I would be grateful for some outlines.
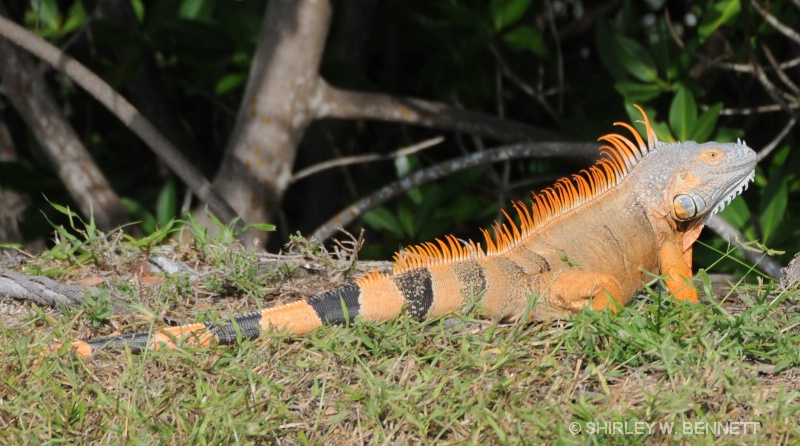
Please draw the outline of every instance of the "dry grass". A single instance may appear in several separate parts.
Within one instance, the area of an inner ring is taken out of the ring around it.
[[[301,245],[300,254],[279,259],[231,247],[231,238],[224,234],[215,240],[200,238],[196,244],[155,247],[160,238],[147,243],[116,237],[95,236],[86,232],[92,241],[73,251],[75,241],[21,265],[20,269],[70,282],[101,279],[114,299],[100,296],[78,309],[42,310],[25,303],[3,301],[0,339],[0,444],[82,443],[244,444],[577,444],[690,443],[694,444],[795,443],[799,438],[800,315],[797,290],[779,293],[768,285],[736,285],[728,295],[707,297],[698,305],[674,304],[653,292],[616,315],[587,311],[563,323],[501,326],[460,318],[416,322],[405,319],[379,324],[357,320],[352,326],[323,328],[304,338],[291,338],[278,334],[234,347],[195,348],[133,354],[127,351],[102,353],[88,361],[55,352],[36,365],[37,351],[54,342],[139,330],[193,319],[222,320],[233,312],[265,307],[341,285],[349,260],[337,261],[313,246]],[[168,275],[164,283],[146,283],[158,276],[142,270],[143,262],[159,255],[190,266],[193,272]],[[699,432],[713,427],[745,430],[745,434]],[[674,427],[672,434],[661,433],[659,423]]]

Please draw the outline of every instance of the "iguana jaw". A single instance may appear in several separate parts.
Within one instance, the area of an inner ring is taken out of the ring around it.
[[[724,209],[734,198],[742,193],[747,189],[750,182],[754,180],[755,172],[753,169],[750,174],[737,184],[734,185],[729,188],[724,195],[726,197],[717,204],[717,205],[712,211],[709,216],[716,214]]]

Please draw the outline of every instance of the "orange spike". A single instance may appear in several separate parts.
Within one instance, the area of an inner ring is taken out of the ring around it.
[[[496,248],[493,240],[490,234],[487,230],[481,228],[481,230],[484,236],[487,248],[487,253],[492,253],[496,251]]]
[[[443,239],[435,239],[435,243],[427,242],[406,248],[403,252],[394,256],[396,271],[424,267],[432,264],[501,253],[514,247],[550,220],[585,203],[619,184],[636,164],[654,148],[658,141],[649,119],[640,106],[634,105],[642,114],[648,140],[646,145],[641,134],[630,124],[619,122],[615,123],[631,132],[635,141],[615,133],[604,135],[599,140],[609,143],[600,148],[601,158],[592,166],[568,177],[560,178],[553,185],[533,194],[530,206],[520,201],[511,202],[519,217],[519,223],[515,222],[506,211],[502,210],[506,223],[495,222],[491,227],[494,236],[489,230],[481,229],[485,242],[485,251],[479,243],[470,240],[468,245],[449,234]]]
[[[435,239],[439,246],[439,250],[441,254],[442,259],[446,261],[451,261],[452,259],[452,254],[453,254],[449,248],[445,243],[445,242],[438,238]]]
[[[633,151],[639,152],[628,139],[616,134],[608,135],[607,141],[613,145],[613,149],[622,160],[623,161],[626,172],[630,170],[637,161],[636,156]]]
[[[618,122],[616,124],[624,127],[630,131],[634,136],[639,146],[636,145],[627,138],[623,137],[620,135],[613,135],[621,142],[625,144],[637,162],[645,155],[648,151],[647,147],[641,137],[632,126],[626,123]]]
[[[518,241],[521,237],[521,235],[517,226],[513,220],[504,209],[502,212],[508,221],[513,231],[513,239]]]
[[[600,149],[600,152],[604,159],[608,160],[615,164],[616,167],[622,169],[626,169],[625,161],[622,158],[618,151],[607,145],[603,145]]]
[[[636,104],[633,105],[636,107],[642,115],[644,120],[642,121],[636,121],[645,124],[648,141],[648,148],[653,149],[658,140],[653,129],[651,125],[648,117],[642,108]]]

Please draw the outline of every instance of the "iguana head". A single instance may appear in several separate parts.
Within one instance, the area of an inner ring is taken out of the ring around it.
[[[699,144],[693,141],[686,141],[680,143],[658,144],[658,151],[663,151],[674,164],[664,190],[664,201],[673,220],[680,222],[695,221],[702,224],[712,215],[722,210],[730,201],[747,188],[748,183],[753,180],[757,157],[755,152],[740,140],[735,143],[722,143],[710,142]]]

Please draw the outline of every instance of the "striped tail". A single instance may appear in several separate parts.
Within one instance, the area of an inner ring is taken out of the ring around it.
[[[91,356],[105,348],[120,348],[129,347],[136,352],[149,349],[154,350],[166,348],[171,349],[180,346],[210,346],[216,343],[226,345],[236,344],[238,340],[256,339],[271,329],[281,329],[295,335],[305,334],[323,325],[338,325],[358,315],[360,307],[361,286],[353,284],[300,301],[260,311],[246,313],[234,316],[230,322],[223,325],[217,325],[210,323],[195,323],[130,334],[93,339],[88,341],[75,341],[71,343],[72,350],[80,356]],[[49,348],[50,351],[58,349],[60,345]]]
[[[299,301],[260,311],[236,315],[228,324],[195,323],[131,334],[71,342],[72,350],[80,356],[91,356],[101,349],[109,347],[118,348],[127,346],[136,351],[151,349],[174,348],[181,346],[210,346],[214,344],[235,344],[240,339],[254,339],[272,330],[282,330],[294,335],[302,335],[324,325],[338,325],[358,317],[375,321],[383,321],[397,317],[406,308],[409,316],[419,319],[450,313],[458,310],[463,305],[462,290],[477,286],[480,290],[481,283],[466,284],[456,278],[458,271],[465,268],[467,272],[481,269],[473,259],[461,267],[443,264],[426,267],[409,268],[391,275],[383,274],[374,271],[359,279],[353,284]],[[464,280],[472,276],[468,273],[462,274]],[[62,347],[58,345],[47,349],[51,351]]]

